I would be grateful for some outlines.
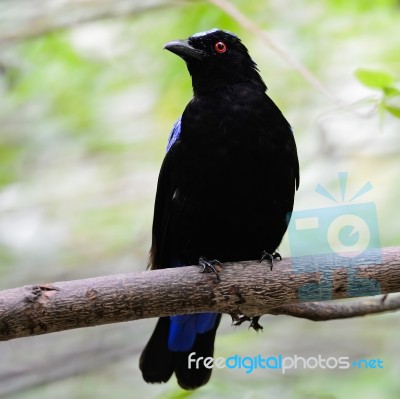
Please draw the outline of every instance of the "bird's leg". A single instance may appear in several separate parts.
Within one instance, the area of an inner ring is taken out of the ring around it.
[[[249,328],[252,328],[257,332],[261,330],[262,332],[263,328],[259,323],[259,320],[261,316],[247,317],[249,316],[239,316],[235,321],[233,324],[235,326],[239,326],[244,322],[249,321],[250,323]]]
[[[257,332],[261,330],[262,332],[263,328],[259,323],[259,318],[260,320],[261,316],[254,316],[253,318],[252,316],[251,322],[249,328],[252,328]]]
[[[236,316],[234,319],[232,316],[232,324],[235,326],[239,326],[244,322],[248,321],[251,322],[251,318],[250,317],[241,315],[242,316]]]
[[[263,260],[267,259],[270,263],[270,267],[271,271],[273,270],[274,262],[275,259],[282,260],[282,258],[280,254],[277,252],[273,252],[275,253],[271,254],[265,250],[262,253],[261,259],[260,260],[260,264]]]
[[[220,280],[218,273],[218,272],[215,267],[215,265],[222,265],[220,264],[222,263],[215,259],[213,260],[209,260],[204,257],[200,257],[199,260],[199,267],[200,265],[203,269],[202,268],[202,273],[214,273],[218,281],[219,280]]]

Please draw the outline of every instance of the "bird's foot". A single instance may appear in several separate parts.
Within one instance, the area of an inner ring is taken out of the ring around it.
[[[245,316],[231,315],[232,319],[232,325],[235,326],[240,326],[242,323],[247,321],[251,321],[251,318],[247,316]]]
[[[199,260],[199,266],[203,267],[202,268],[202,273],[214,273],[218,281],[219,280],[220,280],[217,269],[215,268],[215,264],[216,265],[220,266],[221,264],[222,263],[215,259],[213,260],[209,260],[204,257],[200,257]]]
[[[265,250],[262,253],[261,260],[260,258],[260,263],[262,263],[262,261],[267,259],[270,263],[270,269],[272,272],[274,264],[274,260],[279,259],[277,260],[282,260],[282,259],[281,255],[277,252],[275,252],[272,254],[271,254]]]
[[[256,317],[252,317],[249,328],[252,328],[257,332],[261,330],[262,332],[263,328],[259,323],[259,320],[261,316],[254,316]]]
[[[235,326],[239,326],[244,322],[250,322],[249,328],[252,328],[257,332],[261,330],[262,332],[263,328],[259,323],[259,320],[261,316],[247,317],[249,316],[240,316],[238,317],[237,317],[233,324]]]

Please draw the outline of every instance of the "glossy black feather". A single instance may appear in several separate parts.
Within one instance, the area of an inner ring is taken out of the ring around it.
[[[179,137],[172,145],[164,159],[159,176],[153,222],[153,238],[149,265],[152,269],[173,266],[176,261],[183,265],[196,264],[201,256],[225,262],[259,259],[263,251],[273,253],[279,245],[286,230],[293,207],[294,195],[299,183],[299,166],[296,147],[291,127],[278,108],[265,92],[266,87],[246,49],[237,37],[226,32],[216,30],[192,37],[182,44],[171,43],[169,47],[186,61],[193,82],[194,96],[183,112]],[[151,382],[162,382],[168,379],[174,371],[181,386],[186,389],[193,389],[206,383],[212,371],[204,368],[197,371],[187,369],[187,352],[168,352],[164,345],[168,337],[167,321],[160,321],[148,345],[142,354],[141,367],[145,380]],[[218,322],[210,332],[198,335],[192,351],[212,355]],[[223,41],[227,47],[226,53],[218,54],[213,50],[217,41]],[[152,371],[150,365],[161,356],[164,360]]]

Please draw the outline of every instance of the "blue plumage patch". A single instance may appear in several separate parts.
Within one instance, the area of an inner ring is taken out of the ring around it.
[[[218,315],[217,313],[200,313],[196,314],[170,316],[170,327],[168,339],[168,346],[169,350],[177,352],[185,352],[190,351],[193,347],[197,334],[203,334],[213,329]]]
[[[179,138],[181,131],[181,116],[175,123],[169,136],[166,151],[167,153],[173,145]]]

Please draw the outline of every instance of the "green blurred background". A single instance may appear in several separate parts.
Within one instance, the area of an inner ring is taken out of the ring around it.
[[[335,98],[322,94],[257,35],[243,27],[215,5],[205,1],[55,1],[2,0],[0,8],[0,288],[144,270],[146,266],[157,177],[170,129],[191,96],[191,83],[183,61],[162,49],[167,41],[216,27],[236,32],[250,50],[274,99],[294,128],[301,165],[301,183],[294,208],[299,210],[333,205],[313,191],[318,183],[335,193],[339,193],[337,172],[349,172],[348,190],[353,194],[369,180],[375,188],[359,200],[376,203],[382,246],[399,245],[400,101],[400,2],[393,0],[294,0],[232,1],[239,10],[297,60],[305,64]],[[20,399],[41,398],[206,398],[210,397],[303,399],[400,398],[400,362],[399,317],[395,313],[358,319],[320,323],[286,317],[263,316],[264,332],[257,334],[244,327],[232,328],[228,316],[224,317],[216,342],[216,356],[255,355],[349,356],[353,359],[380,357],[384,363],[383,370],[293,370],[284,375],[276,371],[257,370],[247,376],[243,370],[214,370],[211,382],[199,391],[185,393],[172,380],[166,385],[151,386],[143,383],[138,368],[138,357],[156,321],[146,320],[59,333],[0,343],[0,397]],[[280,249],[283,256],[291,256],[286,237]]]

